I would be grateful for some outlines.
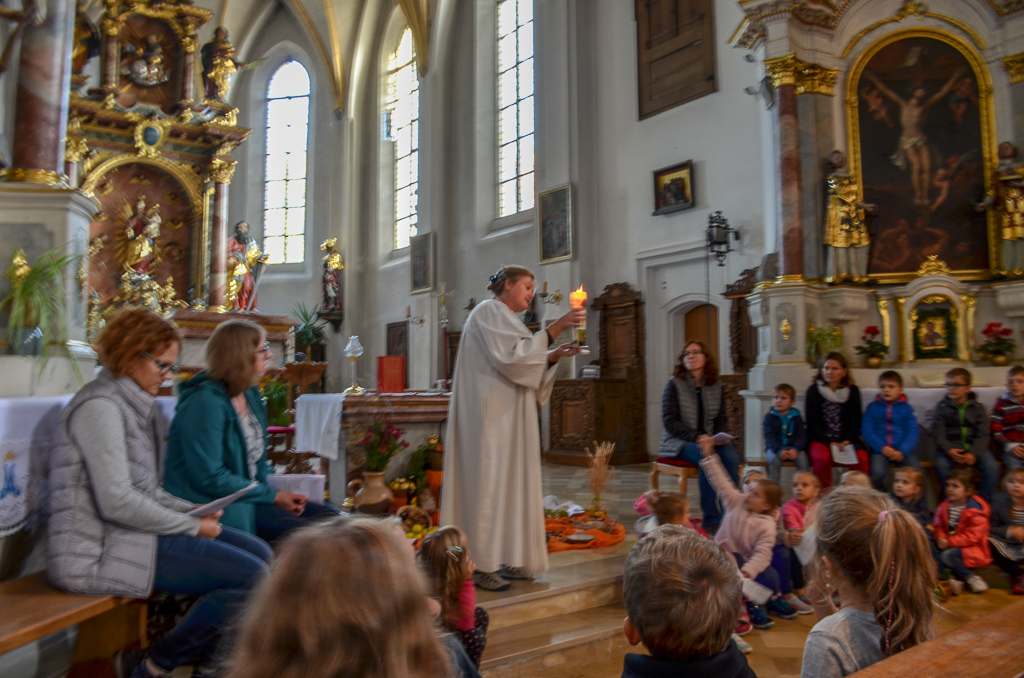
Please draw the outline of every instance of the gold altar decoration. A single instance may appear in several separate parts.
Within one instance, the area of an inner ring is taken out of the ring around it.
[[[235,169],[237,165],[237,161],[229,161],[216,156],[211,162],[208,169],[210,180],[216,183],[230,184],[232,180]]]
[[[915,277],[920,277],[930,275],[946,275],[953,276],[952,272],[944,261],[938,258],[938,255],[930,255],[921,265],[918,270]]]
[[[822,94],[832,97],[839,70],[824,67],[818,64],[805,62],[797,58],[794,52],[780,57],[765,60],[765,69],[772,82],[773,86],[777,88],[786,85],[795,85],[797,94]]]
[[[130,112],[126,114],[127,119],[135,123],[133,130],[133,141],[139,156],[149,158],[158,158],[161,154],[160,148],[164,145],[167,134],[167,130],[177,122],[175,118],[158,118],[155,114],[147,116]]]
[[[1024,51],[1017,54],[1002,58],[1000,60],[1009,74],[1011,84],[1017,84],[1024,81]]]
[[[986,43],[975,30],[963,22],[951,16],[931,12],[926,4],[910,0],[906,0],[893,16],[875,22],[861,30],[847,43],[842,54],[842,58],[846,58],[861,39],[872,31],[888,23],[901,22],[912,16],[922,19],[927,18],[938,20],[949,24],[959,29],[969,36],[978,48],[984,50],[988,49]]]
[[[983,157],[983,181],[986,186],[991,185],[997,154],[995,138],[995,114],[992,78],[984,60],[970,45],[958,36],[937,28],[908,28],[895,31],[880,38],[870,45],[857,59],[846,78],[847,145],[849,152],[850,175],[857,180],[860,201],[864,200],[864,183],[862,174],[861,137],[859,113],[858,90],[862,74],[870,60],[881,50],[891,44],[909,38],[926,38],[945,43],[961,54],[972,68],[977,87]],[[999,243],[993,214],[990,209],[986,218],[989,259],[989,269],[958,270],[954,276],[961,280],[987,280],[999,270]],[[881,283],[905,283],[923,274],[919,273],[873,273],[868,276]],[[947,275],[954,275],[946,266],[945,270]]]
[[[891,341],[891,322],[889,308],[889,299],[879,299],[877,305],[882,321],[883,343],[887,346],[892,346]]]
[[[791,335],[793,327],[788,317],[784,317],[780,323],[779,328],[783,341],[788,341]]]

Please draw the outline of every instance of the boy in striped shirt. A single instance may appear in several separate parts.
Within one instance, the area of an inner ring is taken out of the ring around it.
[[[1008,393],[1000,397],[994,407],[992,414],[991,432],[1003,451],[1003,461],[1007,469],[1024,468],[1024,366],[1018,365],[1010,369],[1007,376]]]

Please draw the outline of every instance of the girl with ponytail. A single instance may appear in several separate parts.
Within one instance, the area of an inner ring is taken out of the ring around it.
[[[816,555],[811,564],[811,600],[820,621],[809,634],[804,651],[801,676],[820,678],[846,676],[931,638],[934,634],[932,592],[935,587],[934,569],[925,532],[912,514],[897,508],[889,498],[877,492],[859,487],[841,487],[826,496],[816,511]],[[838,593],[840,604],[839,610],[832,603],[832,593]]]

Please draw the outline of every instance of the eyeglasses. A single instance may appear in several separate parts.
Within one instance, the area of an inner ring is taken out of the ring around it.
[[[271,348],[269,341],[265,341],[262,347],[256,350],[254,353],[259,354],[265,354],[269,356],[272,353]]]
[[[967,387],[970,385],[963,383],[948,382],[943,385],[947,388],[962,388]]]
[[[153,361],[158,368],[160,374],[165,375],[169,373],[176,374],[180,371],[180,367],[176,364],[168,363],[157,358],[147,352],[143,352],[142,355],[147,358]]]

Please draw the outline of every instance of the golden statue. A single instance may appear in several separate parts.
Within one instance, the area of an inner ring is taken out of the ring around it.
[[[830,155],[829,162],[832,172],[827,179],[827,200],[824,234],[824,244],[828,247],[827,282],[839,283],[848,277],[859,283],[867,282],[867,263],[870,240],[865,221],[865,212],[874,212],[875,206],[859,200],[859,186],[854,178],[844,171],[846,159],[842,151],[836,150]]]
[[[999,164],[994,174],[992,184],[983,201],[975,207],[979,212],[990,208],[996,210],[996,222],[1002,245],[1002,271],[1004,275],[1018,277],[1024,275],[1024,163],[1017,161],[1018,151],[1012,142],[1002,142],[999,146]]]
[[[28,263],[24,250],[20,248],[15,251],[10,264],[5,274],[10,281],[13,288],[20,286],[31,272],[31,268]]]
[[[331,238],[322,243],[320,249],[327,252],[322,261],[322,308],[324,312],[337,311],[343,310],[343,298],[342,275],[340,271],[344,268],[343,260],[337,249],[337,238]]]
[[[159,205],[153,205],[147,212],[145,198],[140,196],[137,200],[134,212],[126,205],[124,213],[126,218],[125,235],[127,242],[124,265],[126,270],[137,274],[148,275],[155,259],[156,251],[155,240],[160,234],[159,228],[162,220],[159,214]]]
[[[228,32],[225,27],[220,26],[215,29],[215,35],[213,40],[202,46],[201,57],[205,95],[207,99],[222,101],[226,101],[232,77],[239,69],[245,68],[247,64],[236,59],[237,51],[228,39]]]
[[[237,310],[255,310],[255,291],[259,272],[268,259],[268,255],[264,254],[249,233],[249,225],[242,220],[235,225],[235,238],[229,239],[227,246],[228,266],[228,274],[226,294],[226,302]]]

